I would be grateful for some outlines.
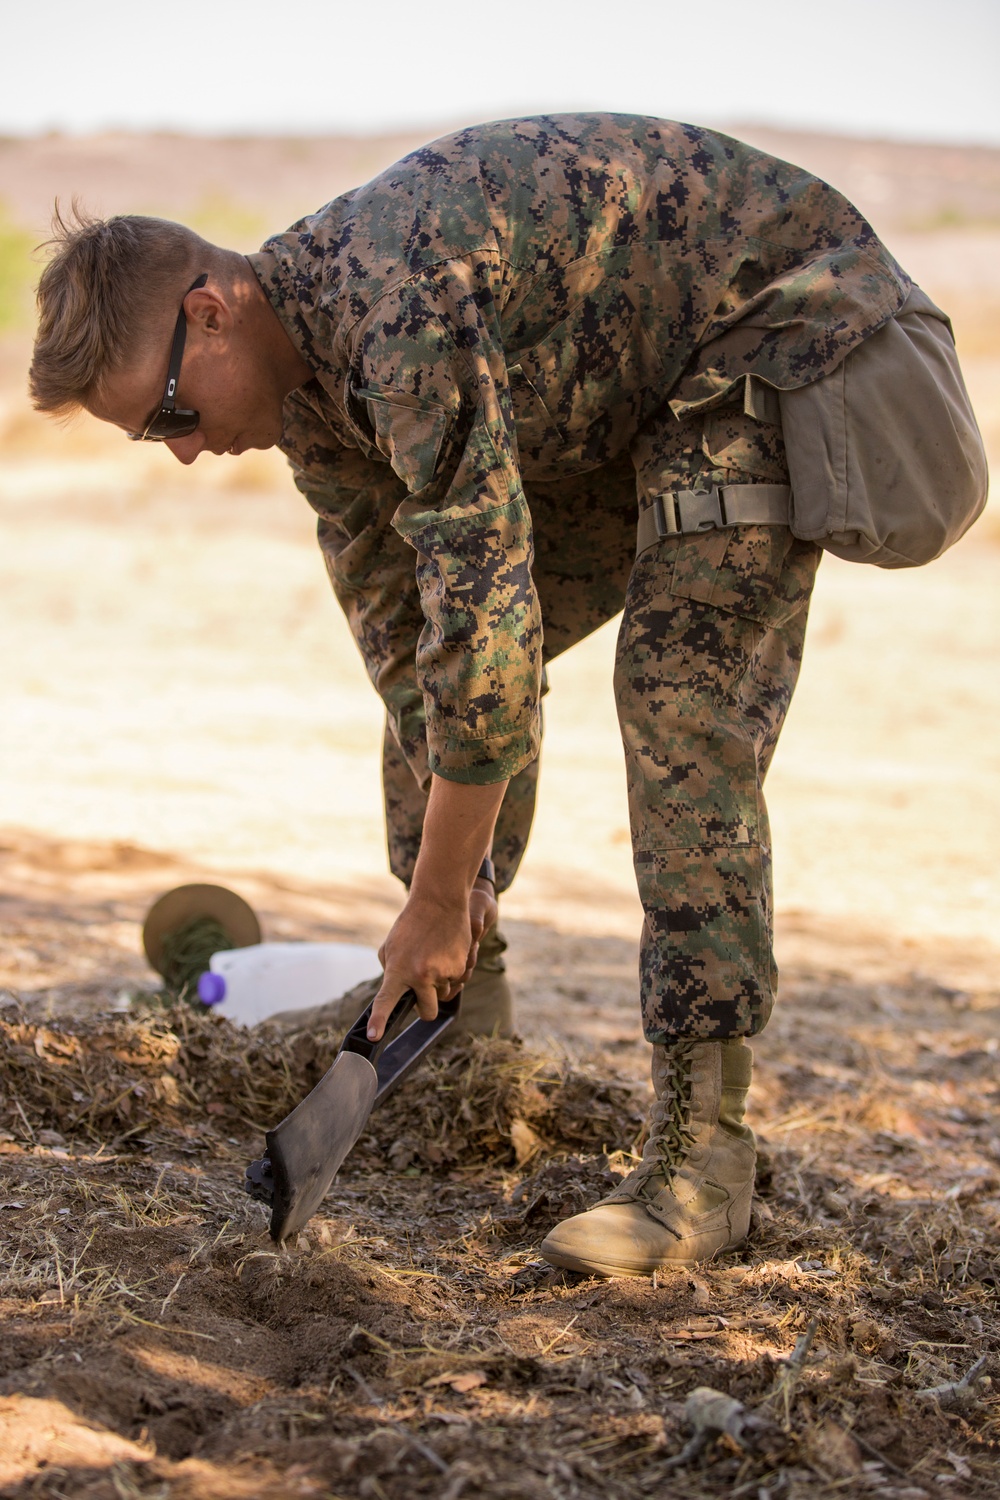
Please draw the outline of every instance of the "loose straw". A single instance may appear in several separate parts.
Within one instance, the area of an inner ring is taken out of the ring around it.
[[[170,996],[194,1006],[201,1007],[197,989],[199,976],[208,970],[211,956],[216,952],[232,949],[235,945],[224,927],[212,917],[196,917],[172,932],[165,933],[162,942],[162,972],[165,988]]]

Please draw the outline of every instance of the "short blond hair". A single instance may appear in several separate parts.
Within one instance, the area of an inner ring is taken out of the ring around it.
[[[109,375],[126,367],[142,336],[158,326],[166,306],[179,307],[192,276],[209,269],[222,253],[184,225],[157,218],[131,215],[100,219],[90,217],[74,203],[71,215],[65,219],[56,205],[52,238],[45,247],[52,253],[37,288],[38,325],[29,375],[29,388],[36,410],[62,416],[91,404]]]

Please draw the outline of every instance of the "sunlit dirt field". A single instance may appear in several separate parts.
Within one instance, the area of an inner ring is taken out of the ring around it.
[[[384,863],[378,769],[381,714],[323,574],[309,513],[273,453],[179,465],[83,422],[64,431],[29,414],[22,392],[27,334],[14,320],[0,349],[0,594],[5,662],[0,691],[0,1496],[207,1497],[623,1497],[994,1496],[1000,1484],[997,1293],[1000,1180],[999,590],[1000,528],[991,515],[933,568],[895,575],[823,560],[800,689],[768,782],[776,864],[781,1003],[756,1050],[753,1122],[763,1143],[759,1206],[748,1248],[717,1266],[642,1283],[589,1281],[544,1271],[535,1251],[549,1224],[596,1198],[640,1143],[648,1064],[635,1006],[637,915],[610,674],[614,629],[599,632],[552,669],[539,812],[529,857],[503,908],[522,1041],[444,1048],[378,1115],[304,1239],[278,1255],[241,1187],[243,1165],[331,1059],[338,1037],[239,1033],[214,1019],[153,1006],[138,930],[154,896],[190,878],[223,879],[252,900],[269,936],[380,939],[400,902]],[[54,192],[84,191],[96,207],[184,212],[241,247],[385,163],[412,142],[188,143],[113,139],[0,145],[0,191],[8,220],[37,233]],[[825,173],[865,208],[911,273],[954,315],[960,350],[992,457],[1000,453],[1000,153],[756,134],[763,144]],[[684,1402],[701,1385],[739,1400],[755,1422],[676,1465],[692,1429]]]

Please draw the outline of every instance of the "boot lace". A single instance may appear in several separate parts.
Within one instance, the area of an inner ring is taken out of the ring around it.
[[[680,1043],[664,1050],[662,1065],[657,1067],[657,1100],[651,1112],[649,1133],[642,1154],[642,1162],[622,1184],[616,1195],[619,1199],[652,1199],[667,1185],[694,1143],[695,1135],[690,1122],[692,1079],[693,1043]]]

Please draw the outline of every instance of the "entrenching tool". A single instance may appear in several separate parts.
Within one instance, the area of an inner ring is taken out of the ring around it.
[[[434,1021],[415,1020],[402,1031],[398,1030],[416,1003],[416,995],[409,989],[394,1008],[381,1039],[371,1042],[365,1034],[373,1006],[369,1005],[350,1028],[328,1072],[291,1113],[265,1136],[266,1155],[248,1165],[244,1186],[252,1198],[271,1205],[270,1236],[278,1244],[303,1228],[319,1207],[347,1155],[361,1135],[373,1107],[393,1089],[457,1017],[461,995],[440,1005]]]

